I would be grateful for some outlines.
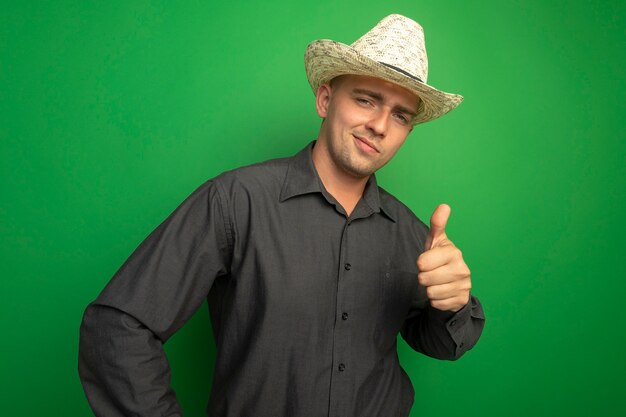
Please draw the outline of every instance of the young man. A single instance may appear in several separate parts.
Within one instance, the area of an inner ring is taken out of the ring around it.
[[[405,206],[377,185],[374,173],[394,156],[415,124],[434,119],[458,105],[462,97],[441,92],[426,84],[427,63],[421,26],[406,17],[391,14],[351,46],[327,40],[310,43],[305,58],[308,79],[316,95],[316,109],[323,121],[318,138],[293,157],[263,162],[224,173],[200,186],[141,244],[85,313],[81,329],[79,372],[90,404],[97,416],[178,416],[182,414],[169,383],[169,368],[161,345],[208,299],[217,353],[212,392],[206,414],[217,417],[252,416],[408,416],[415,392],[398,360],[395,343],[398,332],[415,351],[437,358],[455,360],[476,344],[485,322],[479,301],[470,294],[471,276],[460,252],[444,233],[450,207],[441,204],[432,215],[430,230]]]

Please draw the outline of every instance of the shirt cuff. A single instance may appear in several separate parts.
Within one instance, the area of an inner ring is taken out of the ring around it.
[[[445,327],[453,341],[455,342],[457,351],[464,351],[465,346],[466,333],[465,328],[471,318],[472,308],[476,306],[475,298],[470,296],[470,299],[466,305],[456,312],[439,310],[429,305],[429,315],[434,319]]]

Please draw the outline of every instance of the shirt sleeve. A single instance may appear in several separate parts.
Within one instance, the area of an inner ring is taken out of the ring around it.
[[[197,310],[207,296],[215,279],[228,274],[232,247],[232,237],[230,223],[226,217],[228,212],[222,202],[218,185],[212,181],[208,181],[196,190],[161,224],[143,241],[117,272],[97,298],[85,310],[80,329],[78,371],[86,396],[95,415],[111,417],[135,415],[181,416],[180,408],[170,384],[170,368],[162,346]]]
[[[427,304],[426,308],[412,308],[401,329],[401,334],[404,340],[415,350],[431,357],[439,359],[454,360],[459,358],[476,344],[483,330],[485,319],[482,307],[478,299],[472,295],[468,303],[457,312],[451,312],[438,310]]]

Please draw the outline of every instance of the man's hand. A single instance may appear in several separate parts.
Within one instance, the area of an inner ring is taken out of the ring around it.
[[[432,307],[440,310],[456,312],[466,305],[469,300],[471,285],[470,271],[463,259],[461,251],[446,237],[445,228],[451,209],[447,204],[441,204],[434,211],[430,220],[430,231],[425,244],[425,251],[417,258],[417,266],[419,270],[418,277],[419,283],[424,286]]]

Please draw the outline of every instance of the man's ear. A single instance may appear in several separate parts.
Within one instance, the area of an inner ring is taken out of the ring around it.
[[[318,87],[316,94],[316,110],[318,115],[322,118],[326,118],[330,101],[332,95],[332,91],[331,87],[327,84],[323,84]]]

